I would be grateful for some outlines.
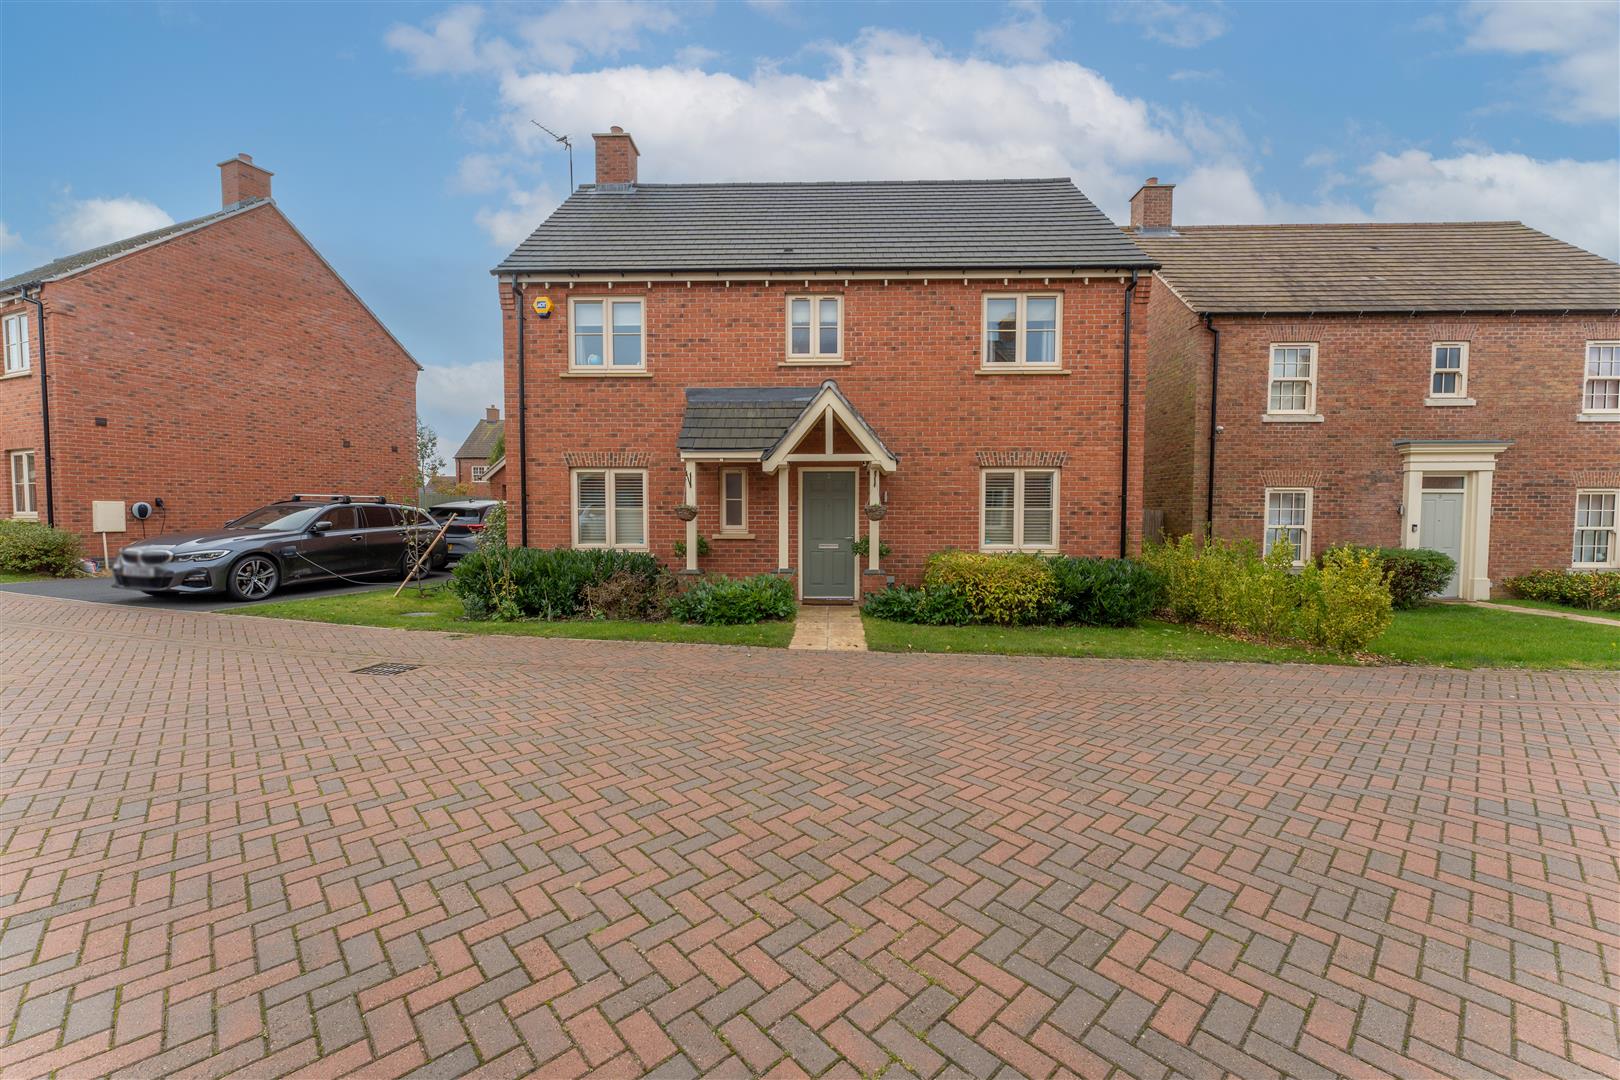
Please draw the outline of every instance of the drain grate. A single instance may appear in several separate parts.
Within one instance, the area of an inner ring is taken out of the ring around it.
[[[357,674],[380,675],[395,675],[417,669],[422,665],[394,662],[381,662],[356,669],[350,673]]]

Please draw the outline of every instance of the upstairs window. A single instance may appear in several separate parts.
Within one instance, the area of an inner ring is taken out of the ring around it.
[[[1585,376],[1582,408],[1584,413],[1620,413],[1620,342],[1608,341],[1597,341],[1587,343]]]
[[[573,495],[574,547],[579,548],[618,548],[645,549],[647,543],[646,470],[576,470],[573,475]]]
[[[1577,568],[1594,569],[1608,569],[1620,566],[1620,547],[1617,543],[1617,504],[1620,500],[1620,492],[1610,490],[1606,491],[1582,491],[1577,494],[1572,564]]]
[[[1273,414],[1311,414],[1315,413],[1316,363],[1317,345],[1310,343],[1285,343],[1271,345],[1271,355],[1268,411]]]
[[[3,323],[4,357],[4,374],[9,375],[29,371],[31,364],[28,334],[28,318],[26,312],[4,316]]]
[[[480,482],[484,480],[489,468],[487,465],[473,465],[471,468],[471,480],[474,482]]]
[[[837,296],[791,296],[788,301],[788,360],[802,362],[833,361],[842,359],[841,338],[841,298]]]
[[[1467,357],[1468,347],[1466,343],[1436,343],[1432,346],[1429,396],[1433,398],[1464,398],[1467,394]]]
[[[986,369],[1057,369],[1060,354],[1059,329],[1060,298],[1056,295],[1031,294],[987,295],[984,301],[984,351],[982,363]]]
[[[1263,549],[1267,555],[1280,539],[1286,538],[1293,551],[1293,565],[1302,567],[1309,556],[1311,524],[1311,488],[1295,489],[1268,489],[1266,493],[1266,520]]]
[[[981,475],[981,549],[987,551],[1051,551],[1056,549],[1056,508],[1058,493],[1058,474],[1055,470],[1014,469],[1010,470],[984,470]]]
[[[571,301],[572,346],[571,369],[581,372],[604,372],[616,370],[644,370],[643,325],[643,307],[641,299],[621,300],[592,299]]]

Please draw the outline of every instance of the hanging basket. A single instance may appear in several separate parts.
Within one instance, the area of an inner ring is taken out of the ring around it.
[[[694,505],[682,503],[674,508],[674,513],[677,518],[683,521],[694,521],[698,515],[698,508]]]
[[[866,517],[872,521],[881,521],[886,517],[887,509],[884,505],[878,503],[874,503],[866,506],[864,510]]]

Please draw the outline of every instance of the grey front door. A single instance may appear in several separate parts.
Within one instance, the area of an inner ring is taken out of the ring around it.
[[[855,561],[852,549],[856,527],[856,474],[852,471],[808,471],[802,474],[803,504],[801,508],[803,595],[804,599],[853,599],[855,595]]]
[[[1462,551],[1463,510],[1463,491],[1423,491],[1421,499],[1421,520],[1419,542],[1421,547],[1440,551],[1450,556],[1460,570]],[[1438,595],[1445,598],[1458,597],[1458,573],[1455,569],[1453,574]]]

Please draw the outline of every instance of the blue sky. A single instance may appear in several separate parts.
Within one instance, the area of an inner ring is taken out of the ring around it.
[[[1517,218],[1612,258],[1620,254],[1620,4],[1038,3],[758,2],[478,4],[30,4],[0,4],[0,272],[10,274],[63,253],[216,208],[218,160],[244,150],[273,172],[277,201],[427,367],[419,385],[420,408],[450,451],[499,390],[500,325],[490,267],[567,194],[567,159],[529,120],[575,136],[577,178],[591,179],[591,134],[617,122],[636,135],[644,181],[1070,175],[1116,221],[1144,176],[1176,182],[1179,222]]]

